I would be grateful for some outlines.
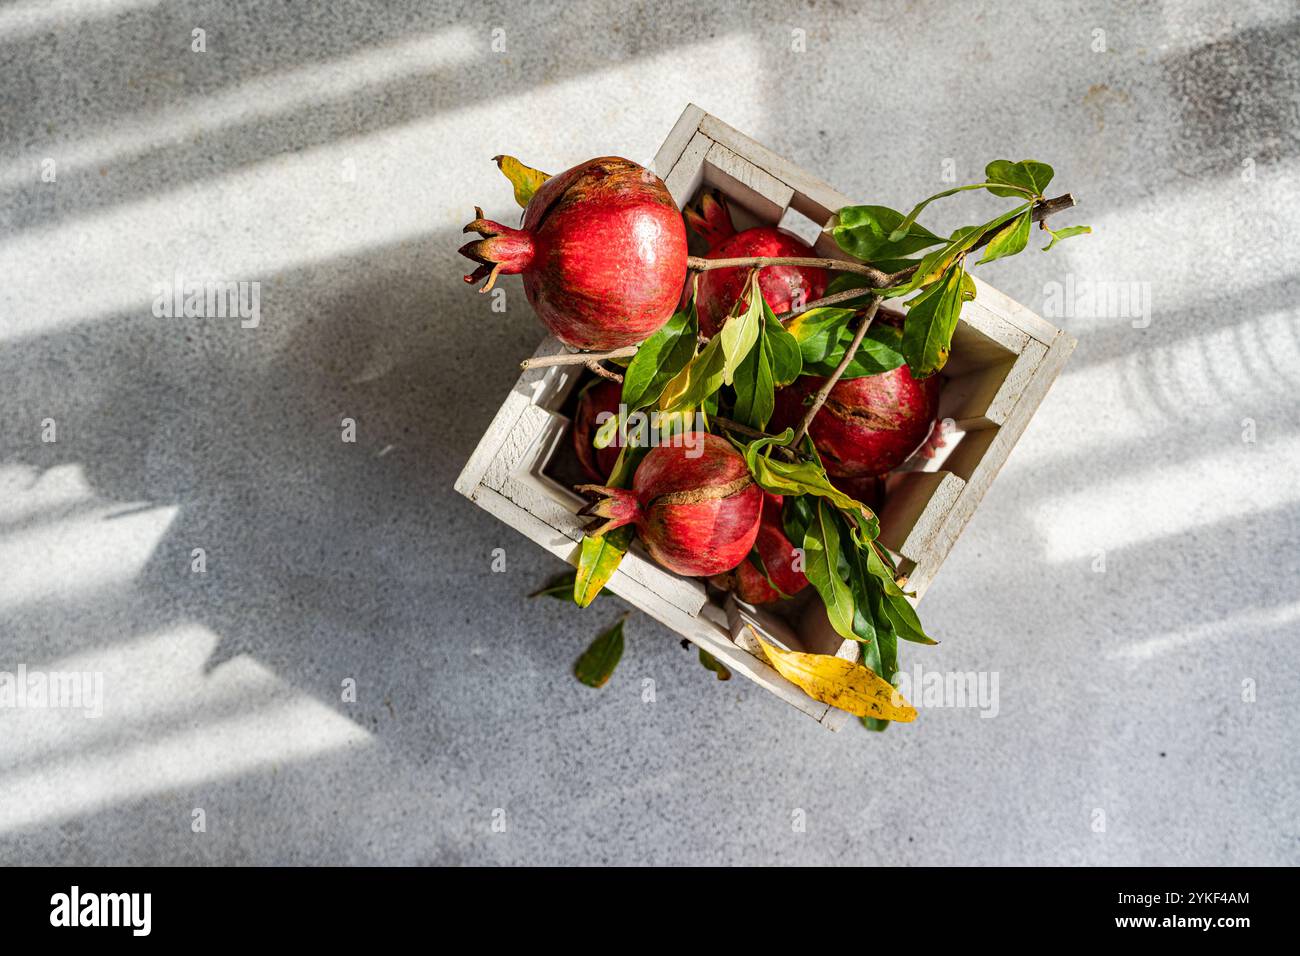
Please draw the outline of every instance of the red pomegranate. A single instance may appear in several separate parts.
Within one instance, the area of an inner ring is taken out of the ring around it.
[[[601,379],[589,384],[583,391],[579,399],[572,427],[572,437],[576,455],[587,474],[597,481],[602,482],[607,481],[617,460],[620,450],[616,442],[599,449],[595,448],[592,441],[600,425],[599,419],[603,411],[616,416],[621,402],[621,384]]]
[[[665,568],[685,576],[710,576],[735,568],[752,549],[759,529],[763,494],[752,478],[744,459],[724,438],[694,431],[678,444],[653,447],[638,466],[630,490],[583,484],[577,490],[595,499],[578,513],[599,518],[585,529],[588,535],[598,535],[633,522],[649,554]]]
[[[754,547],[766,571],[766,576],[748,557],[732,571],[711,579],[717,586],[734,591],[740,599],[751,604],[771,603],[796,594],[809,584],[801,568],[798,551],[785,535],[782,517],[783,496],[765,493],[760,524]]]
[[[521,230],[485,219],[480,208],[464,232],[476,231],[485,238],[464,245],[459,252],[483,265],[465,278],[468,283],[488,278],[481,291],[490,290],[498,274],[523,273],[525,296],[543,322],[561,341],[579,349],[607,350],[638,343],[659,329],[675,310],[685,278],[687,249],[684,221],[663,182],[645,168],[623,158],[603,157],[587,161],[547,180],[533,195],[524,212]]]
[[[810,433],[830,476],[852,478],[883,476],[906,460],[926,440],[937,417],[940,385],[937,375],[920,381],[913,378],[906,364],[886,373],[838,381],[811,425]],[[775,410],[769,428],[774,431],[797,426],[806,412],[807,404],[826,380],[815,376],[801,376],[793,384],[777,392]]]
[[[687,209],[684,215],[690,227],[709,243],[710,249],[706,257],[714,259],[750,257],[814,257],[817,253],[789,232],[772,227],[755,227],[736,233],[722,195],[708,190],[703,196],[697,209]],[[822,296],[828,280],[827,271],[816,268],[785,266],[767,266],[759,272],[759,285],[765,300],[775,313],[779,314]],[[707,338],[716,334],[742,294],[748,270],[738,267],[700,273],[696,304],[701,334]]]

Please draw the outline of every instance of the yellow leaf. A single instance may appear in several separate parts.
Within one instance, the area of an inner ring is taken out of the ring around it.
[[[526,166],[514,157],[506,155],[500,155],[493,158],[502,172],[513,185],[515,201],[522,207],[526,207],[536,191],[551,176],[540,171]]]
[[[574,601],[580,607],[585,608],[593,602],[617,569],[631,543],[634,527],[627,525],[596,537],[586,535],[582,540],[574,585]]]
[[[784,677],[801,688],[812,698],[860,717],[872,717],[901,722],[910,722],[916,719],[917,711],[906,702],[894,687],[867,667],[855,662],[832,656],[788,651],[765,642],[752,625],[748,625],[773,667]]]

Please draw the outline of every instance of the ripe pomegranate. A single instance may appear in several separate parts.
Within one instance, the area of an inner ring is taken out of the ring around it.
[[[797,551],[785,534],[782,519],[783,496],[765,493],[761,517],[755,548],[766,571],[766,575],[748,558],[740,563],[733,571],[711,578],[714,584],[726,590],[734,590],[740,599],[751,604],[771,603],[796,594],[809,584],[803,572],[796,567]]]
[[[774,227],[755,227],[736,233],[723,197],[712,190],[702,196],[698,209],[687,209],[684,214],[686,221],[711,246],[706,258],[777,257],[813,257],[817,253],[792,234]],[[822,296],[829,277],[824,269],[789,266],[767,266],[759,272],[759,284],[764,298],[775,313],[779,314]],[[700,273],[696,304],[701,335],[711,337],[718,332],[743,292],[748,269],[737,267]]]
[[[617,414],[621,401],[621,384],[602,379],[593,382],[584,389],[580,397],[573,422],[572,435],[575,452],[583,468],[595,481],[602,482],[607,481],[617,460],[620,450],[616,443],[611,443],[604,448],[596,449],[592,443],[599,425],[598,418],[602,412]]]
[[[647,551],[662,566],[681,575],[708,577],[737,567],[753,547],[759,529],[763,494],[752,478],[743,457],[724,439],[708,433],[690,433],[681,444],[654,446],[636,469],[631,490],[583,484],[577,490],[595,499],[578,513],[599,518],[585,529],[587,534],[596,536],[633,522]]]
[[[476,207],[476,219],[464,227],[485,237],[462,246],[459,252],[483,265],[465,278],[468,283],[488,278],[481,291],[490,290],[498,274],[522,273],[526,297],[543,323],[563,342],[579,349],[608,350],[638,343],[657,331],[675,310],[685,278],[687,246],[683,219],[662,181],[651,172],[626,159],[601,156],[548,179],[531,198],[523,214],[522,228],[517,230],[483,218],[482,210]]]
[[[925,442],[937,417],[940,385],[937,375],[920,381],[913,378],[906,364],[886,373],[838,381],[811,425],[810,433],[830,476],[852,478],[882,476],[897,467]],[[810,401],[826,379],[803,375],[791,385],[777,392],[775,410],[769,428],[775,431],[798,426]]]

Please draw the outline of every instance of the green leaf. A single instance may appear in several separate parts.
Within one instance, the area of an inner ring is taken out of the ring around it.
[[[1047,246],[1043,247],[1042,251],[1046,252],[1053,248],[1057,243],[1063,240],[1077,235],[1090,234],[1092,231],[1090,226],[1083,225],[1081,226],[1073,226],[1058,230],[1046,229],[1053,238]]]
[[[1054,170],[1050,165],[1032,160],[1013,162],[1009,160],[995,160],[986,166],[986,178],[992,183],[1001,185],[988,187],[992,194],[1004,197],[1014,197],[1027,194],[1034,198],[1041,197],[1054,175]]]
[[[894,259],[906,257],[943,240],[913,220],[904,228],[905,215],[895,210],[881,206],[848,206],[839,211],[836,224],[831,230],[833,238],[842,250],[857,259],[874,263],[882,259]]]
[[[737,367],[747,356],[757,340],[762,320],[765,303],[757,289],[757,271],[748,294],[748,306],[742,314],[729,316],[722,328],[663,388],[659,400],[659,407],[664,410],[686,409],[700,407],[725,384],[732,384]]]
[[[513,156],[501,155],[493,158],[501,171],[512,184],[515,199],[519,206],[526,207],[536,191],[551,176],[540,171],[526,166]]]
[[[896,635],[912,642],[932,645],[938,643],[925,632],[913,607],[896,581],[892,570],[885,562],[875,543],[871,541],[865,549],[859,549],[866,557],[866,569],[880,584],[882,591],[880,611]]]
[[[629,412],[650,406],[657,402],[667,383],[679,374],[695,355],[698,332],[698,323],[693,299],[690,307],[673,315],[666,324],[641,344],[625,371],[622,392],[622,402]]]
[[[981,264],[1020,253],[1026,246],[1030,235],[1031,219],[1031,211],[1027,209],[1011,222],[1003,227],[995,234],[986,247],[985,254],[976,264]]]
[[[534,598],[540,596],[546,596],[566,601],[572,601],[574,594],[575,572],[571,570],[561,574],[554,578],[541,588],[529,594],[528,598]]]
[[[897,638],[881,609],[882,583],[868,571],[866,553],[860,547],[852,550],[851,586],[854,592],[856,610],[853,628],[859,639],[861,662],[892,685],[897,672]],[[879,732],[888,728],[890,722],[865,716],[861,721],[868,729]]]
[[[925,378],[939,371],[946,362],[963,300],[963,270],[961,264],[955,264],[945,273],[943,278],[910,302],[904,325],[902,348],[911,372],[915,377]]]
[[[798,342],[779,322],[765,301],[760,296],[762,319],[757,340],[739,367],[733,380],[736,398],[732,414],[738,422],[760,430],[765,428],[773,413],[775,387],[791,383],[803,368]]]
[[[774,384],[779,387],[789,384],[795,380],[802,371],[801,347],[796,339],[776,317],[768,304],[763,301],[763,332],[771,352],[771,361]]]
[[[851,590],[840,574],[841,547],[839,526],[836,513],[825,501],[819,501],[803,540],[805,559],[804,573],[822,598],[832,627],[843,637],[853,639],[854,600]]]
[[[719,661],[702,647],[697,650],[698,652],[700,663],[707,669],[714,672],[719,681],[725,681],[730,679],[732,675],[728,668]]]
[[[901,351],[902,332],[893,326],[883,323],[872,325],[865,335],[857,352],[841,376],[842,380],[880,374],[904,365],[904,357]],[[804,370],[805,374],[828,376],[832,374],[842,359],[844,353],[852,344],[854,330],[846,325],[841,329],[837,341],[823,360],[806,364]]]
[[[764,490],[772,493],[792,496],[811,495],[824,499],[843,511],[850,513],[867,538],[875,538],[879,529],[878,519],[871,510],[833,486],[819,463],[804,460],[789,462],[767,457],[760,453],[773,444],[786,444],[793,438],[793,429],[786,429],[781,435],[755,440],[741,447],[752,476]]]
[[[763,318],[764,300],[758,285],[758,271],[755,269],[747,295],[748,304],[743,314],[729,317],[715,338],[720,339],[724,359],[722,369],[723,384],[729,385],[733,383],[735,372],[757,341]]]
[[[883,679],[892,684],[897,673],[897,637],[886,627],[882,626],[878,631],[877,643],[860,642],[861,658],[864,665],[875,671]],[[891,721],[868,716],[860,717],[863,726],[874,732],[884,732],[889,728]]]
[[[900,242],[914,227],[916,218],[922,210],[935,201],[965,191],[988,188],[991,184],[986,182],[961,186],[946,190],[931,196],[917,204],[891,233],[888,238],[890,242]]]
[[[811,521],[816,502],[816,496],[805,495],[788,497],[784,501],[782,511],[782,519],[783,529],[788,540],[792,542],[802,542]]]
[[[828,376],[834,372],[855,334],[849,322],[855,313],[853,309],[827,307],[814,309],[793,318],[787,328],[797,343],[801,353],[803,374]],[[900,333],[892,326],[882,322],[873,325],[866,334],[854,359],[846,369],[843,378],[853,378],[883,373],[902,365],[904,360],[900,350]]]
[[[773,376],[771,350],[763,333],[737,370],[733,383],[736,394],[732,415],[740,423],[759,430],[764,429],[774,410],[775,385]]]
[[[724,358],[720,336],[714,336],[664,387],[658,401],[660,409],[667,411],[700,407],[707,398],[717,392],[723,383]]]
[[[963,270],[961,280],[961,297],[963,302],[972,301],[976,298],[977,290],[973,277]]]
[[[618,567],[630,546],[635,528],[629,524],[599,536],[584,536],[581,545],[578,568],[575,576],[573,598],[577,606],[585,608],[593,602]]]
[[[623,626],[627,616],[626,613],[615,625],[598,635],[577,661],[574,668],[575,675],[581,683],[594,688],[602,687],[608,682],[621,658],[624,648]]]
[[[881,607],[884,599],[882,590],[877,584],[871,587],[872,592],[870,602],[873,615],[877,622],[877,634],[878,640],[875,656],[879,656],[879,668],[876,672],[892,684],[898,671],[898,639],[897,634],[881,612]]]
[[[852,308],[819,307],[804,312],[791,318],[786,328],[799,349],[803,364],[823,362],[840,338],[842,330],[846,328],[851,317],[855,314]]]

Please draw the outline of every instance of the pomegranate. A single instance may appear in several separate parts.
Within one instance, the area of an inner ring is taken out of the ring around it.
[[[616,443],[611,443],[604,448],[596,449],[592,443],[600,423],[598,419],[602,412],[617,414],[621,401],[621,384],[602,379],[591,383],[581,394],[573,422],[572,435],[576,455],[587,474],[597,481],[603,482],[608,479],[617,460],[620,450]]]
[[[681,575],[706,577],[736,568],[753,547],[759,529],[763,494],[752,478],[743,457],[724,439],[708,433],[689,433],[680,444],[654,446],[636,469],[631,490],[583,484],[576,489],[594,499],[578,513],[598,517],[586,530],[586,534],[596,536],[633,522],[647,551],[662,566]]]
[[[522,273],[526,297],[541,320],[563,342],[578,349],[607,350],[635,344],[657,331],[674,312],[685,280],[687,249],[684,221],[667,189],[656,175],[627,159],[604,157],[587,161],[547,180],[533,195],[524,212],[520,230],[485,219],[477,206],[475,219],[464,228],[485,237],[462,246],[460,253],[482,264],[466,281],[489,280],[480,291],[491,289],[498,274]]]
[[[766,575],[748,557],[732,571],[712,578],[713,583],[727,590],[734,590],[739,598],[751,604],[771,603],[798,593],[809,583],[805,575],[796,565],[797,551],[785,535],[782,517],[783,496],[765,493],[760,524],[754,547],[766,571]]]
[[[937,416],[940,385],[937,375],[920,381],[913,378],[906,364],[886,373],[838,381],[811,425],[810,433],[830,476],[848,478],[882,476],[897,467],[925,442]],[[813,396],[826,380],[815,376],[801,376],[793,384],[777,392],[775,410],[769,429],[776,431],[799,424]]]
[[[684,213],[687,224],[711,245],[706,258],[777,257],[813,257],[817,253],[789,232],[772,227],[755,227],[736,233],[725,203],[720,194],[708,190],[703,196],[697,209],[689,209]],[[786,266],[767,266],[759,272],[759,284],[764,298],[773,311],[779,314],[822,296],[828,280],[827,271],[817,268]],[[701,336],[710,337],[717,333],[744,290],[748,269],[737,267],[700,273],[696,304]]]

